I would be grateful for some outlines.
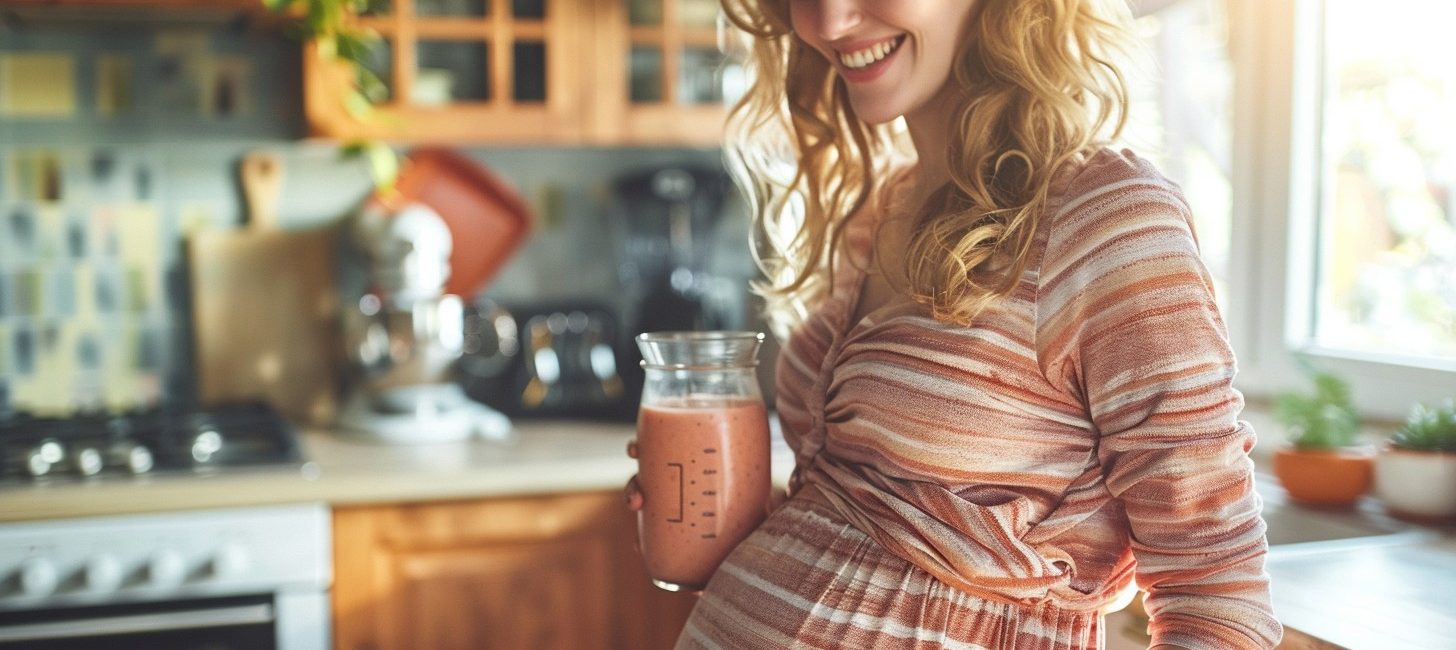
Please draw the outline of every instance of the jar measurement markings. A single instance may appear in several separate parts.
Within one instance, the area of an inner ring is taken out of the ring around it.
[[[676,518],[668,518],[667,521],[675,523],[682,523],[684,519],[685,488],[683,479],[685,474],[685,469],[683,464],[679,463],[668,463],[667,466],[677,469],[677,483],[679,491],[678,507],[678,513]]]

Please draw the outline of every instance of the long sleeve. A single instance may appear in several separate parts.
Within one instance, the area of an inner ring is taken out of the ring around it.
[[[1268,545],[1248,453],[1255,443],[1255,432],[1237,418],[1244,401],[1232,385],[1235,361],[1192,230],[1188,209],[1178,190],[1141,160],[1120,158],[1112,165],[1086,171],[1077,181],[1091,188],[1061,209],[1050,226],[1038,285],[1038,354],[1045,376],[1080,396],[1097,431],[1096,453],[1108,492],[1125,506],[1139,586],[1146,591],[1153,644],[1170,643],[1194,649],[1273,648],[1283,635],[1269,602],[1269,578],[1263,567]]]

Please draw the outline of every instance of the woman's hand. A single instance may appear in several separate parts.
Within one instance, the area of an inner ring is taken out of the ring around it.
[[[787,492],[783,489],[775,485],[771,486],[767,504],[766,513],[771,514],[784,505],[788,498]]]
[[[634,474],[629,480],[624,488],[624,497],[628,509],[634,512],[642,510],[644,501],[637,475]],[[634,459],[638,458],[638,448],[635,438],[628,442],[627,447],[627,455]]]

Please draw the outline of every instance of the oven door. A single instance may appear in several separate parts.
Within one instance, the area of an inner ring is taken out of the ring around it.
[[[144,649],[203,650],[274,650],[278,648],[276,608],[272,594],[240,597],[200,599],[151,603],[133,603],[0,613],[0,650]]]

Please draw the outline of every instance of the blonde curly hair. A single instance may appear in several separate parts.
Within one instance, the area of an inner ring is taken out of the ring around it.
[[[1127,82],[1115,59],[1130,50],[1130,17],[1124,0],[970,0],[976,2],[952,70],[953,81],[968,90],[960,100],[948,153],[950,181],[916,212],[904,268],[912,298],[928,306],[937,320],[968,324],[990,303],[1013,290],[1023,273],[1056,169],[1119,136],[1126,121]],[[879,180],[914,158],[902,121],[870,126],[855,115],[845,84],[828,60],[792,33],[788,0],[721,0],[728,20],[749,40],[750,88],[731,110],[724,158],[754,211],[754,255],[766,277],[754,290],[765,298],[774,332],[782,339],[831,289],[830,273],[841,250],[846,220],[866,206]]]

